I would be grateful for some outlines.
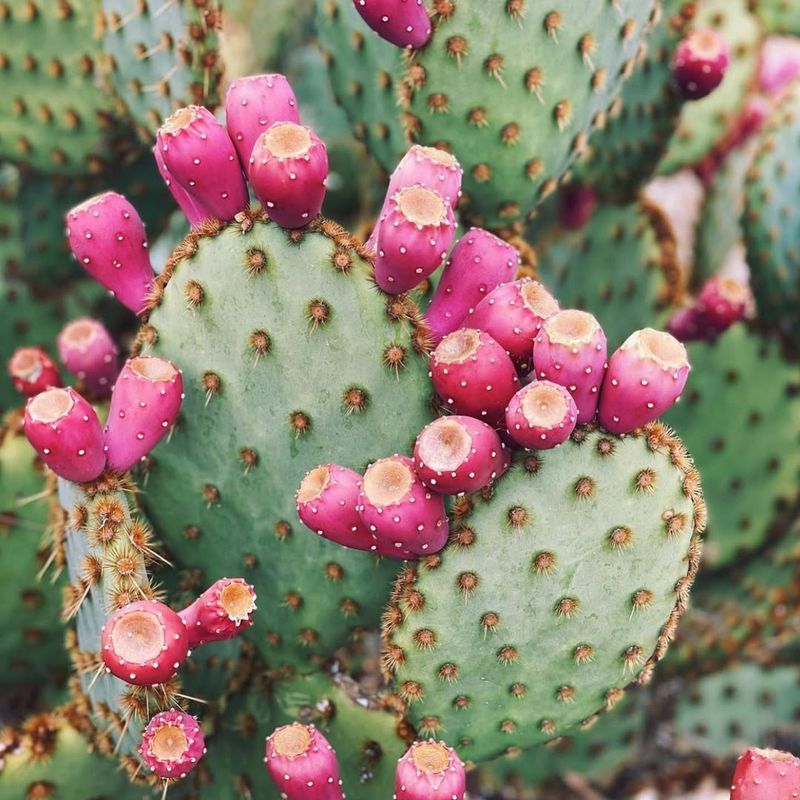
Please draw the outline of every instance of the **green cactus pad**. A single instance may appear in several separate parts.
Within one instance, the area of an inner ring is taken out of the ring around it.
[[[641,434],[618,439],[603,432],[579,429],[577,438],[552,451],[517,456],[514,465],[486,500],[474,495],[460,512],[449,548],[400,576],[385,622],[385,664],[395,671],[396,689],[408,704],[408,714],[421,734],[440,734],[457,747],[463,759],[479,760],[553,739],[613,705],[623,687],[635,680],[646,681],[665,651],[686,601],[699,561],[699,537],[705,514],[696,471],[679,441],[662,424],[652,424]]]
[[[97,1],[93,0],[70,0],[66,2],[35,0],[11,0],[0,4],[0,70],[7,88],[0,103],[0,158],[28,163],[40,171],[76,175],[99,171],[131,149],[119,120],[119,103],[101,89],[103,78],[102,60],[96,24]]]
[[[756,14],[766,33],[800,35],[800,7],[792,0],[751,0]]]
[[[748,259],[751,269],[751,282],[761,322],[783,333],[792,347],[800,349],[800,329],[798,325],[798,306],[800,302],[800,225],[794,200],[800,187],[800,166],[797,159],[797,142],[800,135],[800,84],[796,84],[759,138],[759,148],[748,174],[745,187],[746,205],[743,222]]]
[[[480,766],[480,787],[485,793],[488,788],[498,791],[509,784],[519,791],[535,788],[549,779],[569,773],[578,773],[586,780],[601,781],[634,760],[643,743],[648,695],[646,688],[628,689],[613,713],[593,719],[587,730],[560,737],[548,745],[521,752],[513,752]]]
[[[465,171],[462,210],[472,222],[496,229],[523,220],[553,189],[585,146],[589,131],[616,96],[624,79],[634,67],[636,53],[651,25],[655,1],[587,4],[578,0],[562,0],[556,4],[535,0],[519,12],[514,5],[462,0],[436,16],[432,41],[423,49],[409,54],[402,77],[397,70],[399,50],[375,37],[360,20],[344,19],[350,2],[319,0],[322,16],[319,32],[335,66],[338,60],[341,71],[333,76],[340,98],[350,91],[351,116],[360,121],[361,130],[388,143],[397,139],[397,119],[413,141],[444,146],[458,156]],[[373,151],[388,169],[395,162],[397,146]],[[394,109],[393,87],[400,87],[401,110]],[[327,32],[340,27],[339,33],[328,40]]]
[[[57,578],[63,566],[63,545],[57,548],[48,536],[49,506],[42,465],[20,430],[21,417],[12,414],[0,428],[0,666],[0,686],[46,680],[62,684],[68,672],[68,659],[64,647],[64,630],[60,619],[61,585]]]
[[[730,64],[721,85],[704,99],[685,104],[678,127],[673,137],[668,151],[659,166],[660,173],[672,173],[700,161],[727,132],[739,112],[757,67],[758,53],[761,37],[761,28],[750,9],[749,0],[704,0],[697,4],[697,12],[693,25],[694,29],[710,28],[719,32],[727,41],[731,54]]]
[[[709,526],[704,556],[709,565],[724,566],[743,553],[754,550],[785,528],[799,497],[800,444],[800,368],[781,359],[777,344],[750,332],[743,324],[737,324],[714,344],[700,343],[689,345],[689,357],[693,370],[681,401],[664,418],[679,431],[695,458],[703,479],[709,510]]]
[[[102,9],[105,21],[102,47],[111,55],[109,75],[113,90],[125,105],[126,111],[135,122],[144,141],[149,142],[162,121],[175,110],[189,103],[214,107],[219,101],[218,90],[222,75],[221,64],[217,50],[217,28],[220,22],[219,2],[192,0],[131,5],[130,0],[102,0]]]
[[[170,439],[156,450],[144,488],[144,505],[172,553],[188,568],[200,568],[210,580],[221,575],[241,575],[256,584],[260,603],[251,634],[271,666],[304,665],[327,655],[353,635],[376,624],[394,572],[393,564],[379,564],[371,555],[343,549],[310,532],[298,521],[293,497],[305,472],[320,463],[337,462],[357,470],[386,453],[407,452],[420,428],[431,418],[426,362],[414,349],[427,346],[414,304],[384,296],[371,281],[371,273],[354,241],[333,223],[319,221],[303,231],[290,233],[269,222],[259,212],[246,214],[227,227],[212,224],[190,235],[177,249],[160,281],[158,303],[138,337],[144,351],[173,360],[183,371],[186,396],[179,425]]]
[[[660,22],[647,41],[641,45],[634,74],[623,86],[622,91],[602,120],[602,126],[592,134],[587,153],[578,162],[573,169],[575,180],[592,185],[601,196],[618,202],[633,200],[642,187],[654,173],[661,158],[665,153],[678,122],[683,103],[673,89],[671,63],[675,48],[687,29],[687,21],[680,13],[686,0],[667,0]]]
[[[615,348],[625,340],[632,329],[651,326],[662,316],[666,305],[677,300],[682,292],[682,279],[675,259],[676,244],[667,220],[654,204],[644,201],[625,206],[601,205],[584,227],[576,231],[567,231],[555,226],[548,230],[532,230],[529,236],[536,249],[539,278],[548,287],[564,308],[578,307],[595,314],[603,325],[611,347]]]

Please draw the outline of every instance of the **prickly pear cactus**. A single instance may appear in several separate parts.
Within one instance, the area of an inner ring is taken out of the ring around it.
[[[636,53],[654,21],[655,2],[580,3],[569,0],[560,3],[492,4],[469,0],[444,5],[434,13],[434,35],[426,47],[410,54],[400,70],[400,53],[390,44],[377,40],[345,1],[318,0],[320,36],[333,64],[339,66],[333,73],[338,95],[362,132],[369,131],[368,142],[377,137],[385,143],[376,154],[386,167],[397,159],[402,130],[408,139],[425,144],[443,144],[460,157],[465,171],[463,209],[470,221],[497,229],[522,220],[542,199],[548,195],[586,145],[590,129],[616,98],[623,81],[634,69]],[[401,112],[394,110],[393,86],[400,88]],[[386,147],[386,142],[397,142],[393,151]],[[365,60],[373,74],[364,74]]]
[[[64,542],[52,542],[52,531],[49,536],[49,504],[43,469],[30,445],[21,433],[19,416],[10,415],[0,428],[0,664],[0,685],[6,686],[35,681],[51,681],[56,684],[62,684],[68,672],[68,661],[64,647],[64,630],[60,620],[61,584],[57,579],[65,564]]]
[[[753,4],[757,17],[767,32],[774,33],[800,35],[800,11],[791,0],[756,0]]]
[[[626,685],[636,679],[646,681],[672,636],[698,567],[704,512],[695,469],[680,444],[664,426],[654,425],[640,435],[619,439],[598,431],[585,431],[558,450],[519,457],[510,471],[484,499],[474,495],[459,514],[449,549],[400,575],[384,623],[387,662],[413,723],[423,735],[446,731],[464,758],[478,760],[548,741],[614,704]]]
[[[784,335],[792,348],[800,346],[797,309],[800,298],[800,254],[798,250],[798,227],[793,201],[800,186],[800,175],[794,155],[800,128],[798,105],[800,101],[800,86],[795,86],[785,103],[779,106],[771,123],[761,135],[755,159],[747,175],[743,223],[749,263],[752,271],[751,282],[761,320]]]
[[[275,666],[309,666],[360,631],[375,624],[394,571],[367,554],[343,550],[319,538],[310,538],[297,521],[293,495],[305,472],[330,458],[359,469],[385,452],[405,452],[431,414],[425,361],[418,355],[426,346],[426,331],[412,302],[378,292],[360,247],[334,223],[320,222],[301,232],[286,232],[254,211],[227,226],[212,223],[193,233],[179,246],[160,280],[156,304],[138,338],[142,350],[183,364],[186,397],[178,430],[155,453],[146,479],[144,500],[154,525],[167,536],[168,547],[186,567],[259,579],[259,613],[255,619],[254,634],[266,658]]]

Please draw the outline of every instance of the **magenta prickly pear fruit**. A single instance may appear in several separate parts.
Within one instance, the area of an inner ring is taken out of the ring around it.
[[[62,387],[62,383],[58,368],[49,356],[42,348],[34,347],[24,347],[16,350],[8,362],[8,372],[16,390],[27,397],[32,397],[49,388]]]
[[[252,626],[252,614],[256,609],[256,596],[253,586],[241,578],[224,578],[217,581],[205,591],[189,606],[180,613],[188,632],[190,648],[211,642],[229,640]]]
[[[526,372],[532,368],[532,354],[534,341],[545,321],[559,310],[559,304],[542,285],[530,278],[526,278],[499,286],[478,304],[464,322],[471,327],[487,332],[506,350],[520,370]]]
[[[578,411],[578,424],[590,422],[596,414],[607,361],[607,340],[602,328],[594,316],[586,312],[577,310],[562,310],[545,321],[533,347],[533,360],[536,377],[542,380],[548,380],[566,387],[574,398]]]
[[[398,47],[420,48],[428,42],[432,30],[429,15],[423,0],[353,0],[354,6],[364,20],[379,36]]]
[[[528,449],[536,450],[551,449],[561,444],[569,438],[577,425],[578,410],[573,396],[565,387],[550,381],[536,381],[519,390],[510,401],[506,413],[506,429],[516,443]]]
[[[440,148],[420,145],[413,145],[398,164],[390,178],[386,198],[391,198],[402,189],[418,185],[426,186],[435,191],[454,209],[460,197],[463,171],[458,159],[450,153]]]
[[[249,161],[249,179],[254,192],[272,219],[284,228],[295,229],[305,226],[319,214],[326,194],[326,182],[329,171],[327,150],[323,142],[310,128],[291,122],[277,122],[256,140]]]
[[[81,380],[93,397],[103,397],[109,394],[118,370],[118,350],[109,332],[101,322],[88,318],[80,318],[69,323],[63,328],[57,339],[57,345],[60,358],[70,372]]]
[[[114,192],[107,192],[91,198],[68,212],[66,216],[67,235],[72,253],[89,274],[111,292],[124,305],[137,314],[143,310],[154,278],[148,252],[148,245],[143,222],[134,208],[125,197]]]
[[[231,220],[248,205],[248,193],[236,150],[225,128],[208,109],[200,106],[188,106],[173,113],[163,124],[157,134],[156,146],[169,173],[203,211],[207,218],[213,217],[223,221]]]
[[[283,797],[289,800],[344,800],[344,796],[336,753],[323,735],[312,725],[293,724],[277,728],[266,740],[265,753],[265,763],[270,776]]]
[[[303,479],[295,497],[299,518],[311,531],[341,545],[365,551],[376,550],[376,541],[361,520],[358,510],[362,476],[353,470],[334,464],[319,466],[309,471]]]
[[[101,631],[101,647],[103,660],[108,672],[128,683],[145,686],[163,683],[175,675],[187,659],[189,650],[189,635],[183,620],[177,613],[162,603],[152,600],[144,600],[130,603],[117,610],[106,622]]]
[[[53,388],[45,391],[31,398],[26,405],[23,427],[26,437],[48,467],[64,479],[79,483],[90,481],[98,477],[105,467],[106,459],[103,444],[102,426],[93,408],[84,398],[71,388]]]
[[[236,148],[242,168],[247,172],[250,159],[256,140],[276,122],[300,123],[300,117],[296,97],[286,77],[280,74],[262,74],[235,79],[229,86],[226,97],[226,122],[228,133]]]
[[[559,194],[559,223],[568,230],[578,230],[584,227],[591,219],[594,214],[598,204],[597,192],[590,186],[579,184],[570,184],[563,187]]]
[[[505,446],[495,430],[484,422],[468,416],[449,416],[440,418],[426,426],[417,437],[413,459],[415,472],[426,486],[436,492],[444,494],[458,494],[477,491],[502,475],[508,467],[509,461]]]
[[[123,472],[129,469],[152,450],[159,441],[167,434],[175,422],[183,399],[183,382],[181,372],[169,361],[155,357],[138,356],[126,361],[114,385],[105,432],[105,438],[108,466],[115,471]]]
[[[456,244],[445,267],[433,298],[426,312],[426,318],[430,326],[435,344],[458,328],[470,312],[494,289],[501,284],[513,281],[520,264],[520,256],[516,249],[487,231],[479,228],[471,228]]]
[[[430,371],[435,391],[453,412],[480,419],[495,427],[503,423],[506,405],[519,387],[519,380],[514,365],[505,349],[487,333],[473,328],[462,328],[445,337],[436,348],[430,360]]]
[[[414,742],[398,763],[395,780],[394,800],[463,800],[466,789],[466,775],[465,766],[455,751],[444,743],[431,740],[426,742]]]
[[[364,476],[359,497],[359,512],[363,522],[378,542],[378,553],[402,559],[434,554],[443,548],[449,535],[449,527],[442,495],[430,491],[415,472],[413,460],[404,456],[396,455],[375,462],[369,466]]]
[[[453,210],[443,197],[433,190],[421,185],[400,189],[388,202],[386,211],[379,220],[376,230],[377,255],[375,261],[375,279],[379,287],[389,294],[398,294],[408,291],[430,275],[443,263],[453,242],[456,226]]]
[[[746,750],[737,763],[732,782],[730,800],[792,800],[800,796],[800,759],[789,753],[773,750],[753,749]]]
[[[599,418],[602,425],[610,432],[620,434],[630,432],[656,419],[674,405],[684,388],[691,368],[685,347],[670,334],[647,328],[633,333],[610,358],[600,397]]]
[[[684,342],[696,340],[713,340],[735,323],[744,317],[751,299],[749,288],[736,279],[715,277],[706,282],[692,304],[688,307],[677,312],[669,322],[668,330],[674,336]]]
[[[160,176],[176,203],[184,214],[192,227],[199,225],[209,217],[209,213],[203,209],[172,175],[166,165],[161,149],[157,145],[152,148],[154,156]]]
[[[179,779],[184,777],[195,768],[206,752],[203,733],[196,719],[187,713],[177,709],[156,714],[148,723],[143,734],[140,749],[140,755],[151,772],[163,779]]]
[[[781,36],[771,36],[766,39],[761,49],[758,78],[760,90],[776,97],[800,75],[800,41],[797,37]]]
[[[697,100],[706,96],[719,86],[724,78],[730,59],[730,52],[726,40],[716,31],[709,29],[702,29],[693,32],[680,42],[676,49],[672,66],[673,81],[684,100]]]

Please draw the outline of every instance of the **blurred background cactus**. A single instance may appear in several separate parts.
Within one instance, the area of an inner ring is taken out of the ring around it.
[[[800,651],[800,261],[797,148],[800,113],[800,11],[784,0],[299,0],[0,0],[0,357],[9,370],[0,384],[0,789],[2,798],[278,798],[468,798],[487,800],[789,799],[800,790]]]

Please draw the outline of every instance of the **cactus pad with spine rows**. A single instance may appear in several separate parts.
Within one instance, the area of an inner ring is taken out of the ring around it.
[[[420,733],[444,736],[458,747],[463,759],[480,760],[501,754],[510,747],[527,747],[553,739],[579,724],[588,724],[599,710],[612,707],[626,685],[638,678],[646,681],[655,663],[664,655],[697,570],[705,512],[696,471],[682,446],[666,427],[658,423],[623,439],[583,428],[558,450],[517,456],[513,467],[484,498],[474,495],[461,505],[448,549],[409,569],[399,578],[384,621],[386,666],[394,672],[398,691],[408,704],[408,714]]]
[[[416,350],[428,346],[415,306],[404,298],[389,298],[377,289],[359,246],[335,224],[319,220],[303,231],[287,232],[254,211],[228,226],[210,224],[180,244],[161,279],[157,302],[139,338],[143,350],[182,365],[186,397],[180,422],[172,437],[155,451],[143,498],[149,514],[171,550],[187,568],[201,568],[207,575],[236,574],[258,584],[260,613],[255,616],[252,634],[271,666],[304,664],[329,654],[358,630],[375,625],[394,570],[367,554],[344,550],[312,534],[298,522],[293,495],[306,471],[331,460],[358,469],[387,452],[405,452],[430,416],[427,365]]]

